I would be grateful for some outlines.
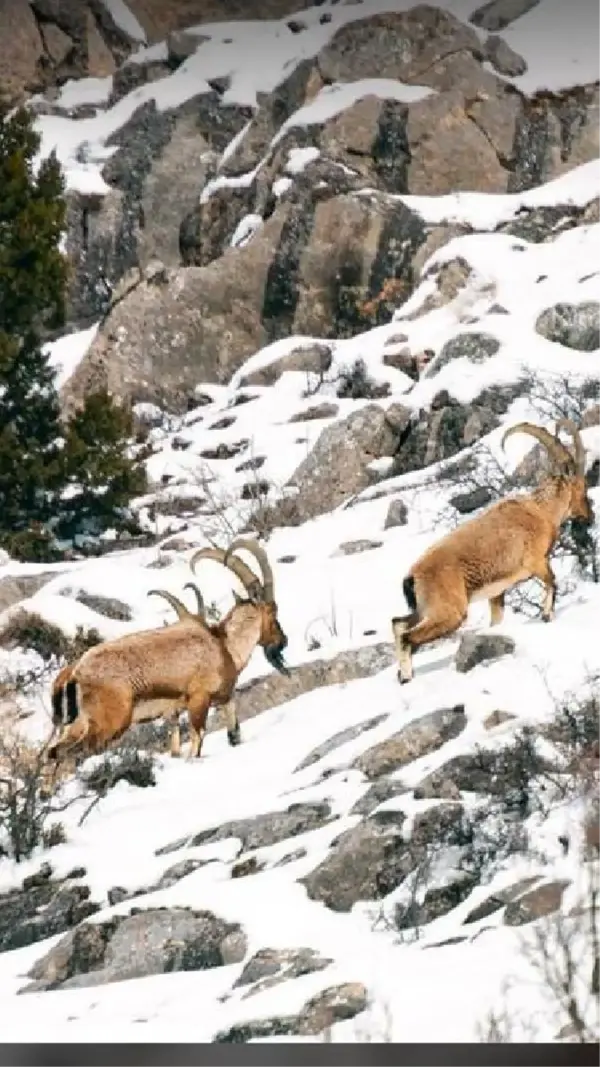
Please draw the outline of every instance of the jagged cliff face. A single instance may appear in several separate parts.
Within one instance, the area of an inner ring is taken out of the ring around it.
[[[115,72],[126,57],[142,45],[151,45],[163,40],[172,32],[191,25],[228,20],[279,18],[306,5],[296,0],[264,0],[254,3],[250,0],[182,0],[166,4],[159,0],[132,0],[127,4],[113,5],[105,0],[3,0],[0,10],[0,87],[16,102],[35,92],[52,90],[71,78],[110,76]]]
[[[494,3],[476,11],[456,3],[449,11],[427,4],[390,12],[385,3],[329,4],[289,11],[283,2],[262,8],[255,28],[211,27],[212,9],[172,4],[168,19],[150,2],[129,5],[129,19],[117,23],[108,8],[96,0],[67,20],[68,4],[56,8],[62,22],[50,22],[50,6],[37,2],[27,9],[32,40],[49,39],[51,25],[73,43],[54,66],[33,49],[23,87],[53,86],[34,99],[46,151],[58,142],[69,184],[68,252],[72,263],[70,329],[101,325],[89,352],[64,392],[67,405],[99,382],[122,396],[184,410],[197,380],[225,383],[246,358],[263,345],[298,333],[326,339],[350,337],[388,320],[409,299],[430,255],[454,237],[489,224],[458,219],[452,207],[427,215],[419,198],[467,192],[518,194],[570,171],[598,155],[598,87],[586,67],[583,83],[546,90],[538,50],[530,58],[517,52],[519,19],[535,17],[540,5]],[[553,219],[539,214],[529,219],[528,239],[543,241],[553,232]],[[589,219],[584,203],[569,224]],[[66,79],[86,74],[101,79],[72,81],[57,90]],[[180,29],[200,18],[193,31]]]

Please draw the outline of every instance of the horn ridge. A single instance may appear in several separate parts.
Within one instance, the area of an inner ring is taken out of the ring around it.
[[[147,596],[155,595],[163,598],[174,608],[180,620],[193,617],[190,612],[181,600],[166,590],[152,589],[147,592]]]
[[[545,428],[526,421],[511,426],[504,432],[501,443],[503,448],[507,439],[515,433],[519,432],[527,434],[537,439],[557,465],[572,469],[574,464],[574,458],[572,454],[562,442]]]
[[[262,575],[262,593],[265,600],[274,600],[274,578],[272,568],[269,562],[265,549],[260,545],[256,539],[239,537],[233,540],[227,550],[227,556],[239,550],[244,549],[252,555],[253,555],[260,567]]]

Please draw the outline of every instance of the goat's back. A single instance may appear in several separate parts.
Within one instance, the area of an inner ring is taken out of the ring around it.
[[[464,590],[470,598],[484,590],[491,596],[505,588],[510,579],[517,580],[530,573],[539,557],[545,555],[554,533],[551,524],[537,504],[528,497],[507,499],[498,502],[452,531],[426,551],[409,572],[415,579],[424,578],[439,584],[464,582]]]

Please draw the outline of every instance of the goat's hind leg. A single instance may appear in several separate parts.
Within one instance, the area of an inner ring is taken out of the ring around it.
[[[406,632],[417,624],[419,620],[418,612],[414,611],[406,615],[392,618],[392,628],[394,639],[396,656],[398,667],[397,676],[400,683],[408,681],[412,678],[412,662],[411,649],[407,644],[405,638]]]
[[[553,572],[547,559],[545,559],[542,565],[534,572],[532,576],[537,578],[544,584],[545,592],[542,608],[542,617],[543,621],[548,622],[554,619],[556,595],[557,590],[556,585],[556,580]]]
[[[402,634],[403,645],[408,649],[408,656],[405,652],[405,660],[409,665],[408,674],[402,672],[404,676],[398,679],[403,683],[412,680],[412,653],[416,649],[455,632],[465,620],[467,614],[467,610],[451,612],[447,609],[445,614],[426,617],[420,621],[412,628]]]

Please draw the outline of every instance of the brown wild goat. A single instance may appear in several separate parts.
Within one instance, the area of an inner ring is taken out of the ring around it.
[[[514,425],[503,434],[502,446],[510,435],[520,432],[533,436],[544,446],[554,465],[554,471],[530,494],[500,500],[435,543],[414,563],[403,582],[403,591],[411,614],[391,619],[398,664],[398,679],[403,684],[413,677],[412,650],[455,632],[466,618],[470,601],[489,600],[492,626],[500,623],[503,617],[505,592],[516,584],[531,578],[538,578],[546,586],[541,618],[549,622],[553,616],[556,591],[556,582],[548,558],[564,522],[572,518],[591,525],[594,515],[585,480],[585,451],[578,429],[570,420],[560,419],[554,436],[544,428],[525,422]],[[573,437],[573,451],[567,448],[557,436],[563,428]]]
[[[76,747],[88,753],[97,752],[122,735],[134,723],[136,707],[155,700],[166,700],[169,708],[187,708],[190,724],[192,757],[200,755],[210,705],[223,708],[229,743],[236,746],[241,740],[233,696],[237,680],[257,645],[261,646],[268,661],[282,673],[288,672],[282,656],[288,641],[279,623],[273,589],[273,575],[265,551],[253,540],[236,539],[226,550],[207,548],[193,554],[191,565],[203,558],[219,561],[235,574],[246,588],[247,598],[236,597],[236,604],[218,624],[209,626],[203,617],[193,614],[170,593],[162,593],[178,611],[178,621],[167,626],[125,635],[89,649],[74,665],[61,669],[52,687],[53,724],[60,734],[48,752],[49,759],[57,759],[60,752]],[[262,581],[235,552],[242,548],[252,553],[262,569]],[[179,730],[177,722],[171,736],[171,753],[179,754]]]

